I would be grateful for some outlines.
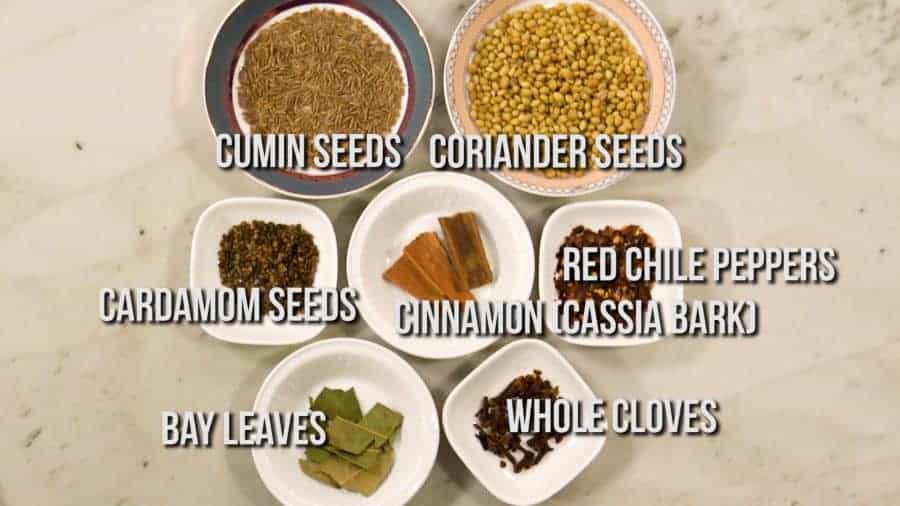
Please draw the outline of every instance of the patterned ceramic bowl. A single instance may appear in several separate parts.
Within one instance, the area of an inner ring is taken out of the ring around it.
[[[676,80],[674,60],[666,35],[658,22],[641,0],[555,0],[546,1],[524,0],[476,0],[459,23],[450,42],[444,69],[444,90],[448,112],[456,132],[462,134],[478,134],[478,129],[469,114],[469,101],[467,93],[468,65],[473,55],[475,46],[485,30],[504,14],[511,10],[529,7],[536,4],[553,5],[560,3],[589,3],[620,26],[628,36],[646,62],[651,84],[649,112],[642,130],[644,134],[665,134],[674,106]],[[589,193],[605,188],[623,179],[629,173],[593,170],[580,177],[548,178],[538,171],[491,171],[501,181],[526,192],[547,196],[568,197]]]
[[[245,0],[233,9],[220,26],[211,44],[204,75],[204,102],[212,129],[216,133],[250,133],[237,101],[238,75],[243,62],[244,49],[262,29],[297,12],[313,9],[330,9],[348,14],[365,23],[390,46],[403,72],[407,90],[403,100],[401,114],[391,133],[399,134],[402,139],[400,153],[405,158],[420,140],[430,115],[434,97],[434,66],[424,33],[405,7],[397,0]],[[253,179],[275,191],[291,196],[309,198],[328,198],[346,195],[371,186],[390,174],[390,170],[270,171],[247,171]]]

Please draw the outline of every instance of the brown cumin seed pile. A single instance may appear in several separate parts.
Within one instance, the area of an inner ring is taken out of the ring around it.
[[[239,74],[239,103],[254,133],[304,134],[310,142],[315,134],[348,133],[388,134],[399,117],[405,83],[396,59],[388,45],[364,23],[348,14],[322,9],[314,9],[294,14],[262,30],[246,49],[244,64]]]

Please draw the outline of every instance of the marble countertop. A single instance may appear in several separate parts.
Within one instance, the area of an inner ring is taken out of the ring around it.
[[[550,504],[758,504],[900,504],[900,436],[895,426],[900,416],[900,315],[894,293],[900,274],[900,6],[895,0],[794,2],[767,0],[687,2],[648,0],[670,37],[678,67],[678,95],[672,129],[688,139],[686,171],[636,177],[587,198],[636,198],[661,203],[678,217],[687,246],[827,246],[839,249],[841,278],[835,286],[687,286],[687,298],[753,298],[761,304],[761,336],[751,340],[670,340],[637,348],[589,349],[554,342],[601,396],[714,398],[722,401],[722,432],[714,438],[610,438],[602,455]],[[164,450],[159,440],[161,410],[248,410],[261,379],[293,347],[257,348],[222,343],[189,326],[105,326],[98,319],[97,298],[100,287],[186,286],[191,231],[201,210],[220,198],[269,194],[247,178],[217,170],[198,85],[210,35],[232,5],[232,0],[59,2],[8,0],[0,17],[0,112],[0,238],[1,306],[0,399],[6,409],[0,441],[0,505],[273,504],[245,450]],[[433,473],[412,504],[496,505],[443,440]],[[442,62],[449,36],[469,1],[414,0],[408,5],[428,35],[437,62]],[[441,404],[451,388],[496,347],[461,359],[434,362],[409,358]],[[382,184],[363,193],[319,204],[335,222],[340,250],[344,253],[354,221]],[[524,216],[536,242],[545,218],[565,201],[539,198],[499,185]],[[345,335],[375,339],[363,323],[328,327],[321,338]],[[429,132],[450,132],[442,100],[438,99]],[[428,159],[421,145],[406,166],[423,169]]]

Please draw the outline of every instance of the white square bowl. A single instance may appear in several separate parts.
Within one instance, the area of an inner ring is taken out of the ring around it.
[[[190,264],[190,286],[192,290],[200,289],[223,288],[218,268],[218,251],[221,238],[232,227],[244,221],[260,220],[286,224],[300,224],[312,235],[319,252],[319,264],[315,275],[313,287],[335,288],[337,283],[338,256],[335,232],[327,215],[317,207],[306,203],[274,198],[231,198],[214,203],[202,213],[194,230]],[[210,335],[221,340],[235,343],[261,345],[283,345],[300,343],[313,338],[324,329],[324,324],[276,324],[266,317],[262,323],[202,324],[203,330]]]
[[[542,376],[559,388],[560,396],[569,400],[585,402],[595,399],[594,393],[568,361],[554,348],[542,340],[528,338],[517,340],[503,347],[481,364],[456,386],[446,400],[443,408],[442,419],[445,434],[452,448],[480,483],[500,500],[508,504],[520,506],[536,504],[545,501],[565,487],[593,461],[605,444],[605,435],[568,435],[545,456],[540,464],[516,474],[509,465],[500,468],[499,457],[482,449],[473,426],[484,396],[498,395],[513,379],[536,369],[542,371]]]
[[[553,277],[556,265],[556,253],[572,229],[580,225],[596,230],[608,226],[619,228],[629,225],[639,225],[653,238],[657,248],[682,248],[682,239],[679,225],[670,211],[660,205],[645,201],[625,200],[606,200],[575,203],[563,206],[556,210],[545,223],[540,243],[538,275],[539,299],[549,303],[558,299]],[[673,304],[683,300],[683,285],[654,283],[651,293],[652,300],[660,301],[665,330],[674,326]],[[622,336],[586,337],[558,336],[564,340],[571,343],[588,346],[624,346],[645,344],[657,341],[659,337]]]

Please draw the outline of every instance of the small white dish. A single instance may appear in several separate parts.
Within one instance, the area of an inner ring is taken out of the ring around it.
[[[433,231],[442,236],[438,218],[465,211],[476,212],[487,256],[495,277],[494,283],[472,290],[478,301],[518,301],[529,299],[535,275],[533,244],[525,222],[512,204],[497,190],[477,178],[450,172],[424,172],[403,179],[386,188],[371,201],[357,222],[350,239],[347,256],[347,283],[359,292],[358,307],[363,318],[381,338],[396,348],[416,356],[435,359],[454,358],[482,349],[494,341],[497,337],[401,337],[396,333],[394,324],[397,305],[413,298],[400,288],[383,280],[382,274],[403,252],[403,248],[420,233]]]
[[[631,200],[601,200],[576,203],[565,205],[556,210],[545,223],[540,243],[539,264],[539,298],[549,304],[558,298],[553,278],[556,265],[556,253],[572,229],[580,225],[596,230],[608,226],[619,228],[632,224],[641,226],[654,240],[657,248],[682,248],[682,239],[679,225],[671,212],[659,205],[650,202]],[[673,303],[684,300],[683,285],[655,283],[651,293],[652,299],[660,301],[663,314],[663,324],[665,329],[673,328],[674,316],[671,310]],[[564,341],[585,346],[626,346],[646,344],[660,340],[658,336],[644,337],[637,336],[579,337],[560,336]]]
[[[312,235],[319,252],[319,262],[314,281],[314,287],[335,288],[337,283],[337,244],[334,229],[327,215],[317,207],[310,204],[282,199],[266,198],[231,198],[214,203],[202,213],[194,230],[190,264],[190,286],[191,290],[223,288],[218,268],[218,251],[221,238],[232,227],[244,221],[260,220],[286,224],[300,224]],[[284,345],[304,342],[317,336],[324,328],[324,324],[276,324],[267,317],[262,323],[202,324],[203,330],[210,335],[221,340],[235,343],[261,345]]]
[[[502,469],[499,457],[482,449],[473,427],[476,412],[480,409],[483,397],[497,395],[516,377],[540,370],[543,377],[559,387],[560,396],[568,400],[584,402],[594,400],[595,396],[590,387],[564,357],[554,348],[542,340],[528,338],[514,341],[500,349],[475,369],[452,390],[443,407],[442,420],[445,434],[451,446],[462,461],[482,485],[501,501],[513,505],[531,505],[545,501],[557,493],[582,472],[599,454],[605,443],[605,435],[568,435],[537,465],[516,475],[509,465]]]
[[[255,413],[304,411],[309,409],[309,397],[317,395],[323,387],[346,389],[351,387],[355,389],[364,413],[378,402],[403,414],[404,418],[400,433],[394,445],[396,459],[391,472],[375,493],[369,497],[326,486],[308,477],[299,470],[298,459],[304,455],[303,448],[253,448],[252,455],[257,471],[268,490],[283,504],[293,506],[395,506],[407,503],[424,484],[436,460],[440,436],[439,422],[433,399],[425,383],[412,367],[398,355],[384,347],[368,341],[348,338],[333,338],[307,345],[288,356],[272,370],[260,388],[254,406]]]

